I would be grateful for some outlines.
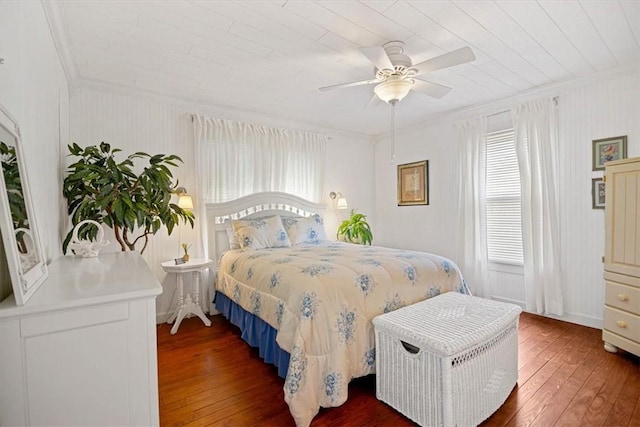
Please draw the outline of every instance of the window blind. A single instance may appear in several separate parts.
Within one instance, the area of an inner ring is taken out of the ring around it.
[[[519,170],[516,154],[513,128],[489,133],[487,137],[486,152],[486,209],[488,261],[494,262],[518,265],[523,265],[522,227],[521,222],[521,192]]]

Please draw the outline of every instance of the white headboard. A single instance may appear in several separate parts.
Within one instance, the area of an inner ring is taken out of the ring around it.
[[[324,215],[326,208],[325,204],[311,202],[291,194],[279,192],[263,192],[243,197],[232,201],[221,203],[206,203],[208,239],[210,258],[217,262],[223,252],[229,249],[228,239],[224,225],[225,221],[230,220],[260,216],[276,215],[285,216],[299,216],[306,217],[316,214]]]

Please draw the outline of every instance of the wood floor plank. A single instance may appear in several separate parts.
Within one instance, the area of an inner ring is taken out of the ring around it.
[[[615,363],[614,358],[606,356],[599,369],[594,370],[572,400],[555,425],[559,427],[568,427],[581,425],[583,419],[596,398],[601,389],[605,384],[607,375],[610,374]]]
[[[520,360],[518,385],[505,404],[481,426],[530,425],[546,427],[556,424],[570,426],[595,425],[640,427],[640,363],[637,357],[624,353],[611,355],[602,349],[601,331],[524,313],[520,321],[519,346]],[[159,325],[158,330],[158,359],[161,426],[295,426],[284,400],[283,379],[278,377],[276,368],[261,361],[256,349],[250,348],[241,338],[238,329],[221,316],[212,316],[212,327],[206,328],[198,318],[184,319],[176,335],[170,335],[170,325]],[[351,381],[349,388],[349,399],[341,407],[322,409],[312,422],[312,427],[355,426],[415,426],[413,422],[375,397],[375,375]]]
[[[586,425],[605,425],[615,403],[623,389],[622,388],[626,378],[631,374],[632,368],[628,366],[620,356],[613,354],[609,356],[613,362],[610,370],[605,377],[605,382],[592,402],[583,418],[582,423]]]
[[[531,425],[541,427],[546,427],[554,425],[578,392],[595,369],[597,369],[604,360],[606,356],[601,350],[601,346],[597,339],[600,334],[600,330],[594,334],[590,334],[589,338],[592,342],[590,346],[590,351],[586,347],[584,358],[578,367],[568,379],[560,385],[552,400],[546,403]]]
[[[516,413],[506,425],[511,427],[521,425],[531,425],[549,403],[552,401],[562,385],[572,376],[579,367],[580,363],[577,359],[584,356],[589,344],[589,334],[583,334],[573,338],[568,344],[549,361],[549,364],[558,363],[559,367],[529,398],[524,400],[523,404],[519,406]]]
[[[569,329],[574,332],[570,334],[564,333],[568,330],[566,325],[558,325],[559,332],[553,342],[544,349],[536,358],[531,360],[519,369],[517,388],[511,394],[499,411],[494,414],[488,421],[490,425],[506,425],[518,412],[525,403],[529,401],[532,397],[545,382],[551,378],[562,365],[562,360],[558,355],[565,351],[573,340],[578,340],[583,336],[574,328]]]
[[[635,415],[636,419],[636,424],[640,425],[640,369],[636,369],[631,365],[630,373],[623,382],[621,388],[621,392],[615,400],[609,416],[604,424],[608,426],[617,426],[632,425],[632,416],[636,407],[638,408],[639,412]],[[620,355],[623,357],[630,357],[627,355]]]

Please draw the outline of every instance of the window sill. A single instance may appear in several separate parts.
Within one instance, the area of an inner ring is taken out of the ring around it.
[[[488,267],[489,271],[512,274],[520,275],[524,275],[523,265],[502,263],[498,262],[489,262]]]

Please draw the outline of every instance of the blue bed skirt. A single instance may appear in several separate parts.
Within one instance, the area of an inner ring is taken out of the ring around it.
[[[273,364],[277,367],[279,376],[285,379],[288,369],[290,356],[289,353],[281,349],[276,342],[276,337],[277,331],[267,323],[253,314],[246,311],[222,293],[216,292],[214,298],[215,308],[219,311],[233,324],[239,327],[242,333],[241,338],[251,346],[259,348],[259,356],[267,363]]]

